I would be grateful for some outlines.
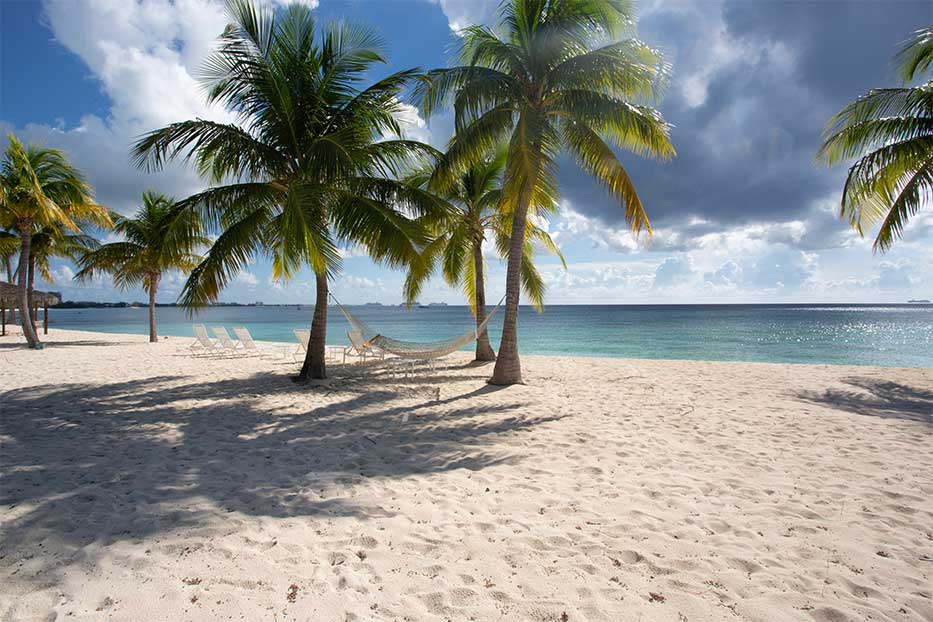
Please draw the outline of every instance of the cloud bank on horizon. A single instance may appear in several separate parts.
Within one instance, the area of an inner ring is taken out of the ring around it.
[[[933,21],[929,5],[923,2],[750,3],[720,0],[680,1],[653,0],[640,4],[638,37],[663,49],[673,64],[673,78],[660,110],[674,126],[672,137],[679,156],[667,165],[622,154],[656,229],[652,239],[634,240],[625,224],[622,210],[568,160],[561,165],[562,212],[547,225],[567,256],[569,272],[545,254],[540,259],[552,303],[891,301],[933,297],[933,213],[920,213],[893,251],[880,257],[836,216],[844,170],[819,168],[813,160],[825,122],[845,103],[870,88],[896,84],[889,58],[910,32]],[[95,186],[99,201],[125,213],[133,212],[142,191],[150,187],[180,198],[204,187],[192,169],[176,164],[157,174],[147,174],[132,167],[128,147],[139,134],[171,122],[196,117],[230,121],[226,111],[208,107],[196,78],[198,68],[226,23],[222,3],[214,0],[146,0],[130,3],[107,0],[44,0],[34,14],[2,19],[3,30],[28,27],[46,34],[42,44],[76,57],[104,99],[105,115],[63,99],[59,116],[78,120],[69,124],[50,118],[34,118],[12,88],[3,89],[0,130],[66,150]],[[355,1],[305,0],[325,19],[362,19],[383,30],[391,58],[403,56],[416,45],[406,36],[414,11],[423,14],[424,34],[453,45],[458,30],[471,23],[494,24],[497,0],[428,0],[380,5],[375,19]],[[373,264],[355,249],[347,249],[336,294],[347,302],[400,302],[403,275]],[[267,261],[251,264],[222,297],[226,301],[312,302],[314,292],[309,273],[285,284],[272,281]],[[120,300],[134,295],[114,291],[104,279],[83,287],[69,282],[70,267],[59,264],[51,287],[74,299]],[[443,146],[453,129],[449,114],[425,122],[413,107],[405,114],[408,136]],[[461,302],[462,295],[435,279],[424,292],[425,301]],[[497,299],[504,289],[504,265],[490,256],[490,299]],[[163,285],[160,300],[173,301],[184,281],[177,274]],[[51,83],[61,78],[59,67],[50,63],[29,79]],[[427,68],[448,62],[445,45],[439,44],[433,57],[416,60]],[[4,48],[15,43],[3,32]]]

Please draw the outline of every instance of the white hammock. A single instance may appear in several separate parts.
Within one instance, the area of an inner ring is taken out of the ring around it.
[[[459,350],[468,344],[476,340],[478,336],[486,327],[504,301],[504,296],[479,326],[463,335],[445,340],[433,342],[417,342],[397,340],[382,335],[357,318],[335,298],[331,295],[350,325],[352,330],[359,334],[367,345],[373,346],[402,358],[422,360],[429,360],[442,357]]]

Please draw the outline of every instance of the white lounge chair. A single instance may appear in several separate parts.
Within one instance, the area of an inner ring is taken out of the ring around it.
[[[365,361],[367,356],[374,359],[385,360],[385,352],[379,348],[370,344],[364,340],[361,333],[356,331],[351,331],[346,334],[353,345],[349,348],[348,353],[359,357],[361,362]]]
[[[219,342],[215,342],[211,340],[203,324],[194,324],[193,329],[196,337],[195,341],[190,344],[189,349],[193,354],[206,354],[213,355],[221,352],[223,347]]]
[[[248,354],[247,350],[232,339],[229,335],[224,327],[220,326],[213,326],[211,329],[221,345],[223,352],[229,354],[236,356],[242,356]]]
[[[307,353],[310,341],[310,330],[294,329],[293,332],[299,344],[293,352],[293,357],[297,362],[299,354],[303,358]],[[346,357],[352,346],[341,346],[325,345],[325,357],[336,361],[339,360],[344,363],[346,362]]]
[[[268,353],[276,356],[274,350],[279,350],[281,349],[283,356],[288,356],[288,347],[274,346],[263,348],[256,343],[245,326],[235,326],[233,330],[243,347],[247,352],[254,352],[261,356]]]
[[[293,333],[298,342],[298,345],[292,353],[293,359],[297,361],[299,355],[304,356],[307,351],[310,339],[310,330],[294,329]]]

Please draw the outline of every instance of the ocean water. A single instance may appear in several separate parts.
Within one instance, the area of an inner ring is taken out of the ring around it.
[[[933,305],[638,305],[568,306],[554,305],[539,313],[523,306],[520,315],[520,349],[524,353],[636,358],[811,363],[912,367],[933,367]],[[181,308],[157,308],[159,334],[192,337],[192,322],[228,326],[246,326],[257,340],[293,342],[292,329],[310,327],[313,306],[216,307],[202,310],[191,320]],[[380,306],[353,306],[350,311],[380,333],[400,340],[435,341],[463,334],[471,329],[473,320],[466,306],[415,308]],[[108,332],[148,334],[147,309],[54,309],[50,309],[50,327]],[[329,308],[328,344],[347,344],[348,325],[337,307]],[[498,345],[502,316],[501,310],[490,324],[490,335],[494,348]]]

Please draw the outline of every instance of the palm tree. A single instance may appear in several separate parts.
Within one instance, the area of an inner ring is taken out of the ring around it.
[[[458,144],[450,155],[450,176],[474,162],[500,141],[508,139],[508,155],[503,184],[504,208],[512,215],[511,238],[508,254],[505,318],[498,359],[490,382],[496,384],[521,383],[521,367],[518,352],[517,327],[521,279],[521,261],[528,219],[542,205],[551,205],[557,197],[556,158],[564,150],[625,207],[625,215],[635,235],[651,226],[633,183],[612,147],[669,160],[675,153],[669,139],[669,128],[658,111],[646,105],[658,98],[668,68],[659,52],[632,38],[618,38],[633,34],[634,19],[627,2],[616,0],[507,0],[501,7],[498,31],[475,25],[462,32],[459,66],[431,71],[415,93],[425,115],[430,115],[452,95]]]
[[[74,278],[80,282],[91,278],[96,274],[108,273],[113,275],[114,285],[124,290],[140,286],[149,294],[149,342],[157,342],[155,307],[158,288],[164,273],[170,270],[190,271],[196,267],[200,259],[196,252],[199,247],[209,245],[210,241],[202,235],[202,224],[194,211],[177,208],[173,199],[150,190],[142,193],[143,204],[134,217],[114,216],[114,230],[125,240],[107,244],[83,254],[77,260],[79,271]]]
[[[30,317],[28,287],[30,267],[34,258],[31,245],[35,232],[44,230],[48,235],[61,236],[67,231],[79,232],[84,223],[105,227],[111,226],[108,210],[94,202],[91,188],[81,173],[71,165],[62,151],[30,145],[26,147],[11,134],[3,163],[0,184],[3,189],[0,193],[0,223],[19,237],[20,243],[17,276],[21,322],[29,348],[42,348]]]
[[[78,221],[79,231],[74,234],[56,227],[46,226],[37,229],[32,235],[30,246],[30,252],[31,256],[28,264],[27,283],[27,294],[30,304],[30,309],[35,309],[35,304],[33,295],[36,272],[48,283],[54,282],[54,277],[51,270],[51,259],[56,258],[67,259],[75,263],[82,254],[99,247],[99,242],[93,237],[82,231],[90,224]],[[33,330],[36,331],[35,315],[30,314]]]
[[[219,184],[180,203],[199,210],[205,221],[222,232],[188,280],[180,300],[189,307],[211,302],[249,259],[261,253],[272,258],[273,278],[287,278],[309,265],[316,279],[316,297],[309,350],[297,380],[327,377],[324,356],[329,280],[340,268],[339,242],[361,244],[375,260],[397,266],[417,261],[424,235],[413,218],[444,206],[428,193],[394,180],[396,176],[413,164],[436,154],[432,148],[418,142],[384,137],[403,133],[396,116],[403,110],[398,95],[416,77],[416,71],[398,71],[360,90],[358,84],[375,64],[384,62],[381,39],[370,30],[341,23],[327,26],[318,40],[315,20],[307,6],[293,5],[279,13],[257,8],[245,0],[230,0],[227,8],[232,22],[220,37],[218,50],[208,59],[203,78],[211,102],[220,102],[240,118],[237,124],[223,124],[199,119],[177,123],[152,132],[139,141],[135,149],[140,165],[156,168],[181,155],[195,160],[200,172]]]
[[[843,189],[840,213],[860,235],[880,221],[881,225],[873,244],[874,251],[886,252],[902,234],[904,226],[933,196],[933,79],[919,86],[881,89],[874,89],[849,104],[830,120],[824,133],[824,142],[817,157],[831,166],[853,158],[858,158],[849,170]],[[895,57],[899,67],[899,75],[906,84],[928,71],[933,60],[933,27],[918,30]]]
[[[444,279],[449,285],[462,287],[475,318],[477,327],[481,329],[477,336],[475,361],[494,361],[496,357],[489,341],[488,332],[485,326],[486,305],[483,246],[488,231],[493,234],[496,247],[504,257],[509,247],[511,218],[509,214],[501,210],[501,180],[508,152],[500,147],[493,155],[475,163],[466,171],[449,183],[433,178],[431,170],[425,170],[411,178],[411,182],[429,189],[442,196],[457,208],[439,222],[432,223],[431,227],[434,238],[425,250],[423,262],[410,269],[405,284],[405,292],[408,303],[412,304],[418,297],[426,281],[440,263]],[[529,222],[522,258],[522,285],[525,293],[539,310],[543,308],[543,300],[546,287],[542,278],[533,263],[534,241],[564,260],[559,249],[544,229]]]

